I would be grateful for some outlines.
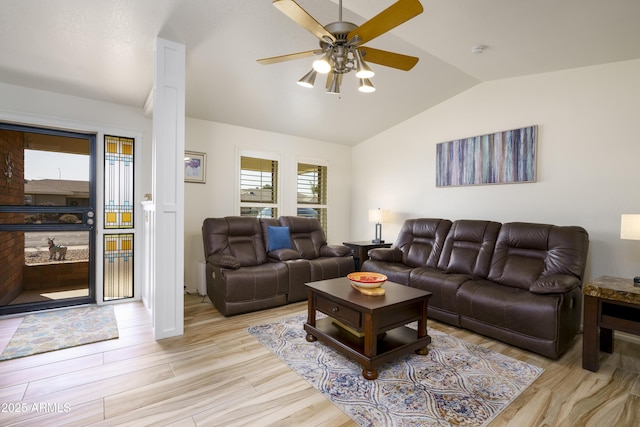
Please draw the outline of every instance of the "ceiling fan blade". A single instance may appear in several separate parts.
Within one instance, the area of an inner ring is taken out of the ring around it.
[[[290,54],[272,57],[259,59],[256,61],[260,64],[267,65],[287,61],[302,58],[311,56],[322,53],[323,51],[319,49],[312,50],[306,51]]]
[[[366,62],[374,63],[385,66],[407,71],[411,70],[416,65],[420,58],[415,57],[392,52],[372,48],[364,46],[358,48]]]
[[[319,39],[325,41],[325,37],[334,42],[336,41],[335,37],[293,0],[273,0],[273,5],[286,15],[291,19],[309,31]]]
[[[354,36],[359,36],[360,40],[359,43],[365,43],[375,38],[392,29],[409,20],[423,12],[423,8],[419,0],[399,0],[357,28],[351,31],[347,36],[347,40],[351,40]]]

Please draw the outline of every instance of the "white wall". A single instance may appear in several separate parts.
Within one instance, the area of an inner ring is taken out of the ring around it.
[[[352,187],[364,190],[353,194],[351,239],[372,239],[374,226],[367,222],[367,209],[378,207],[391,210],[393,222],[383,225],[383,239],[394,242],[403,220],[415,217],[437,217],[454,219],[488,219],[502,222],[523,221],[582,226],[590,233],[590,251],[586,279],[607,275],[631,277],[640,274],[640,241],[619,240],[620,214],[625,213],[640,213],[640,134],[637,127],[640,114],[640,60],[631,61],[483,83],[354,147],[352,155]],[[538,124],[537,183],[437,188],[435,184],[436,143],[521,127]]]
[[[351,147],[331,143],[202,120],[187,118],[186,127],[185,149],[190,151],[205,152],[207,156],[206,184],[185,183],[185,284],[189,290],[197,289],[197,277],[198,260],[204,259],[201,228],[204,218],[239,215],[238,198],[237,167],[239,163],[236,150],[246,149],[280,155],[280,169],[283,186],[280,215],[296,215],[297,189],[297,162],[315,160],[326,163],[328,167],[328,242],[332,244],[345,242],[350,236],[349,223],[351,204]]]

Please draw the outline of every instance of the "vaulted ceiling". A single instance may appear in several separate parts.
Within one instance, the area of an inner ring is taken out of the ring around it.
[[[257,63],[256,59],[318,48],[318,39],[284,15],[267,0],[4,0],[0,1],[0,82],[52,91],[143,108],[152,86],[153,49],[157,35],[186,45],[186,113],[190,117],[349,145],[354,145],[480,83],[486,81],[640,58],[640,0],[421,0],[425,12],[366,45],[421,58],[416,67],[407,72],[371,64],[377,75],[372,79],[377,91],[370,94],[359,93],[354,75],[345,75],[340,96],[326,94],[322,83],[309,90],[295,84],[310,68],[313,57],[264,66]],[[343,0],[343,20],[360,25],[395,2],[390,0]],[[296,0],[322,25],[338,20],[338,0]],[[471,48],[478,45],[486,46],[482,54],[472,54]]]

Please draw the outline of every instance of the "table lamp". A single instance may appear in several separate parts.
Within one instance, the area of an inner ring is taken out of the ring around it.
[[[383,214],[382,210],[378,209],[373,209],[369,210],[369,222],[375,223],[375,237],[372,243],[379,244],[385,242],[381,238],[382,228]]]
[[[621,227],[620,238],[627,240],[640,240],[640,214],[622,214],[621,217]],[[640,276],[636,276],[634,279],[634,286],[640,287]]]

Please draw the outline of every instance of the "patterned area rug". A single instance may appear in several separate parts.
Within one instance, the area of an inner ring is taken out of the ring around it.
[[[112,306],[102,306],[100,307],[82,307],[32,314],[25,316],[17,330],[0,356],[0,361],[17,358],[110,339],[118,338],[118,329],[114,311]]]
[[[408,355],[378,368],[379,378],[371,382],[363,378],[361,366],[318,341],[311,343],[306,341],[303,326],[307,315],[301,315],[278,322],[248,328],[248,332],[361,426],[486,426],[542,373],[543,369],[500,354],[432,329],[427,332],[432,338],[428,356]]]

